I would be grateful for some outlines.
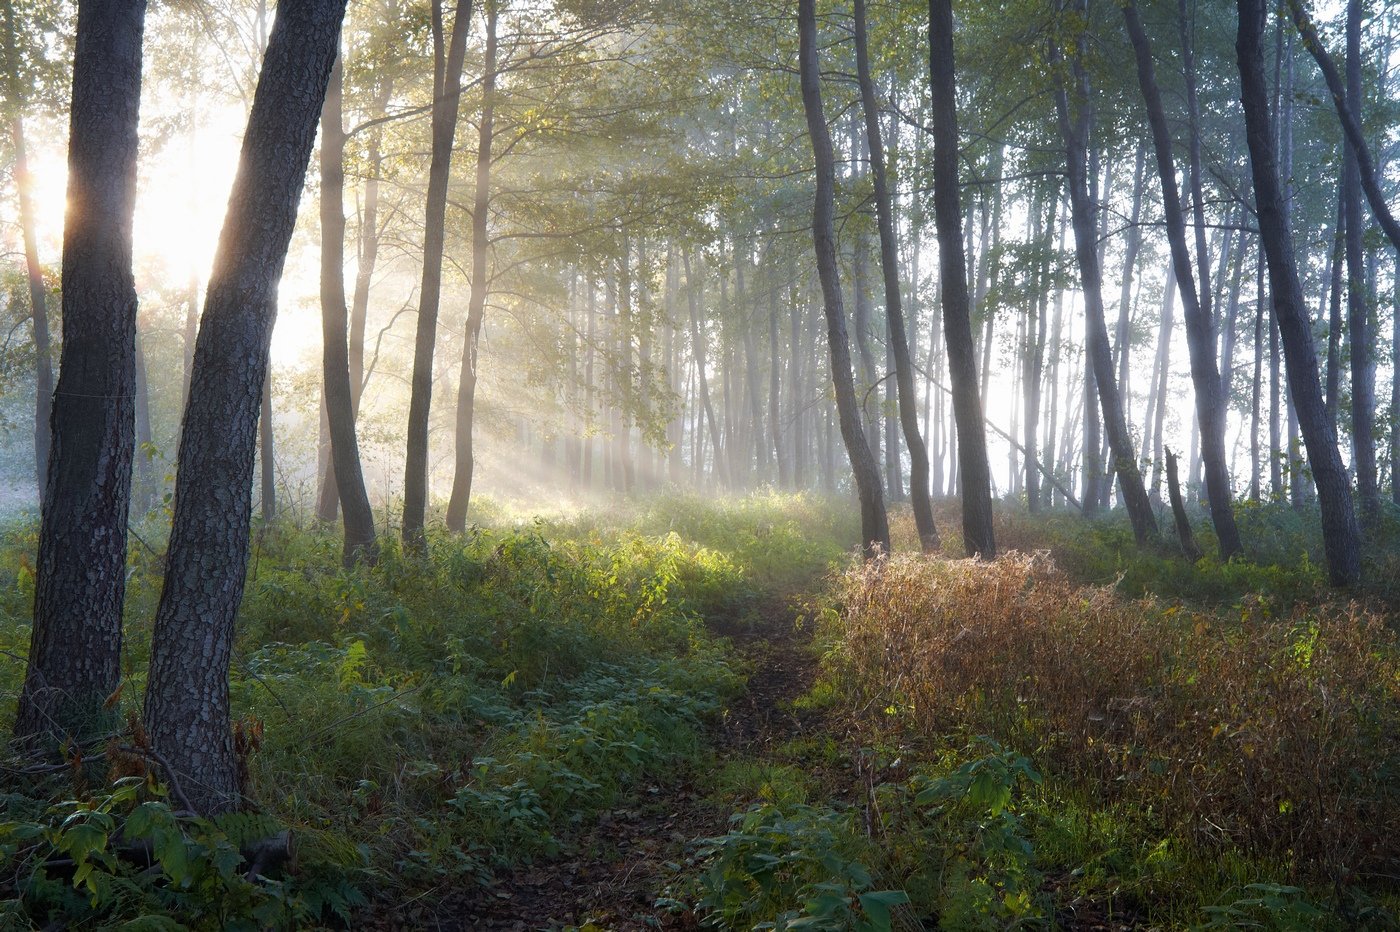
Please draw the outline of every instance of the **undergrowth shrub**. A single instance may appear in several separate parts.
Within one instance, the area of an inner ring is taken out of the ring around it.
[[[1400,645],[1379,616],[1345,602],[1317,603],[1276,614],[1267,600],[1248,600],[1226,615],[1144,599],[1130,602],[1109,589],[1074,586],[1045,559],[1012,555],[990,564],[898,558],[852,570],[840,580],[834,670],[854,696],[852,705],[884,708],[890,722],[935,739],[952,732],[995,735],[1060,775],[1100,793],[1105,803],[1126,798],[1149,810],[1180,838],[1206,851],[1235,846],[1288,861],[1302,876],[1343,880],[1388,872],[1400,854]]]
[[[429,560],[410,559],[387,539],[377,567],[340,569],[334,539],[280,527],[255,540],[230,684],[236,729],[243,741],[244,791],[256,816],[290,830],[300,856],[287,881],[252,880],[218,826],[171,815],[160,800],[118,798],[92,767],[39,780],[6,779],[8,828],[0,829],[0,909],[15,928],[110,924],[180,912],[211,928],[310,928],[361,896],[401,899],[435,888],[487,883],[500,868],[558,853],[598,815],[697,758],[702,725],[738,690],[740,678],[701,619],[745,587],[744,574],[730,558],[670,533],[648,536],[628,530],[549,539],[536,524],[507,530],[475,529],[464,537],[432,539]],[[43,866],[66,856],[64,827],[75,814],[97,812],[105,839],[132,837],[156,811],[185,841],[207,895],[228,905],[205,915],[177,871],[93,856],[94,870],[79,878]],[[128,624],[127,683],[119,712],[136,713],[150,630],[144,621]],[[159,561],[132,557],[134,605],[159,588]],[[0,640],[27,643],[27,619],[7,606]]]

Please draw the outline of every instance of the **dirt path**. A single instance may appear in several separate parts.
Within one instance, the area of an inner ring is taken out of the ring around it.
[[[624,932],[661,929],[697,929],[696,916],[657,908],[656,902],[676,876],[691,842],[725,832],[730,811],[710,801],[696,774],[688,774],[673,784],[646,787],[634,806],[611,811],[562,859],[520,868],[495,885],[429,906],[406,906],[398,920],[404,929],[534,931],[577,927]],[[795,626],[795,610],[777,600],[762,606],[754,624],[714,624],[715,630],[731,639],[738,654],[752,667],[745,694],[737,698],[711,735],[718,767],[729,761],[763,756],[777,746],[820,725],[812,715],[793,710],[792,701],[811,689],[818,664],[806,648],[811,632]]]

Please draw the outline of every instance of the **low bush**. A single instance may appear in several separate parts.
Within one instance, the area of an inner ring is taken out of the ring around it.
[[[834,670],[854,697],[852,706],[884,708],[888,721],[939,742],[949,733],[995,735],[1061,776],[1098,792],[1103,805],[1124,798],[1148,811],[1175,836],[1206,851],[1235,848],[1287,862],[1301,877],[1345,881],[1391,873],[1400,851],[1400,646],[1382,618],[1347,602],[1325,602],[1273,614],[1268,601],[1248,600],[1230,616],[1144,599],[1130,602],[1109,589],[1077,587],[1042,558],[1010,556],[991,564],[896,559],[851,570],[839,582]]]

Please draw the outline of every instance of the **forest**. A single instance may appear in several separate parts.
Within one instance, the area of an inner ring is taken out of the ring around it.
[[[0,846],[0,930],[997,930],[1400,930],[1400,220],[1400,3],[1374,0],[228,0],[0,0]]]

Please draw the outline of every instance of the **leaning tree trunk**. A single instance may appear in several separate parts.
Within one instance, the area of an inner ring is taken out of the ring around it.
[[[910,458],[910,497],[917,530],[923,552],[933,552],[939,548],[939,537],[932,510],[929,492],[929,459],[918,421],[917,399],[903,310],[898,262],[898,247],[886,175],[885,156],[868,56],[865,0],[855,0],[854,14],[857,69],[876,203],[889,339],[896,373],[899,419]],[[887,450],[897,450],[893,435],[886,435]]]
[[[339,59],[332,70],[321,118],[321,294],[323,341],[323,391],[331,443],[331,469],[327,470],[339,500],[343,523],[343,561],[348,567],[361,558],[374,561],[376,540],[372,510],[364,481],[355,426],[354,396],[348,354],[348,324],[344,277],[345,216],[343,203],[345,134],[342,124],[342,68]]]
[[[433,377],[433,363],[441,289],[447,195],[460,96],[460,82],[471,15],[471,0],[458,0],[450,37],[444,49],[443,0],[433,0],[434,82],[431,127],[431,155],[425,207],[424,254],[408,417],[403,514],[401,532],[405,546],[411,551],[422,553],[427,548],[424,533],[428,493],[429,422]]]
[[[961,232],[958,169],[958,133],[951,0],[929,0],[930,72],[935,222],[939,245],[943,321],[956,431],[961,490],[964,545],[967,554],[992,559],[996,551],[992,520],[990,476],[981,399],[978,390],[975,347],[972,340],[966,266]]]
[[[1200,204],[1199,142],[1193,144],[1191,171],[1196,206],[1198,266],[1202,277],[1198,293],[1186,239],[1169,129],[1156,78],[1149,42],[1134,1],[1128,0],[1122,9],[1137,62],[1138,79],[1146,105],[1158,167],[1169,243],[1183,308],[1205,472],[1207,497],[1223,560],[1243,553],[1234,517],[1225,443],[1225,413],[1217,365],[1214,329],[1210,314],[1203,216]],[[1194,74],[1190,69],[1191,56],[1187,52],[1189,98],[1194,109]]]
[[[1346,139],[1359,172],[1359,181],[1372,212],[1393,248],[1400,254],[1400,224],[1390,211],[1380,186],[1380,180],[1363,133],[1360,121],[1359,102],[1352,104],[1342,78],[1300,0],[1287,0],[1294,22],[1304,40],[1304,45],[1313,56],[1327,84]]]
[[[816,187],[812,228],[818,271],[823,293],[832,379],[834,384],[840,430],[850,460],[861,509],[862,525],[861,547],[867,558],[890,551],[890,534],[878,466],[864,435],[857,402],[836,254],[834,226],[834,154],[822,103],[818,56],[815,0],[798,0],[799,64],[802,98],[816,169]]]
[[[1287,375],[1319,497],[1324,543],[1330,577],[1334,585],[1350,585],[1360,581],[1360,533],[1347,477],[1322,398],[1310,321],[1299,283],[1291,231],[1284,220],[1283,197],[1277,171],[1261,44],[1266,14],[1265,0],[1237,0],[1239,20],[1236,47],[1258,220],[1269,270],[1273,311],[1281,331],[1287,363]]]
[[[446,523],[449,530],[458,533],[464,532],[474,474],[474,453],[473,438],[479,340],[489,283],[487,266],[493,122],[497,77],[496,71],[498,2],[486,0],[486,43],[482,90],[482,107],[478,127],[478,139],[472,223],[472,266],[465,339],[459,382],[456,416],[454,479],[446,514]]]
[[[152,747],[195,809],[205,814],[229,809],[239,802],[238,770],[229,720],[229,666],[236,614],[245,582],[251,505],[250,494],[260,400],[276,309],[276,294],[293,228],[347,0],[283,0],[279,3],[255,96],[209,286],[197,342],[191,395],[182,430],[174,509],[164,586],[155,619],[144,719]]]
[[[1055,93],[1059,124],[1065,145],[1071,208],[1071,220],[1084,293],[1086,338],[1090,367],[1093,371],[1103,417],[1103,422],[1120,488],[1138,544],[1142,545],[1158,535],[1157,523],[1146,492],[1124,416],[1105,324],[1093,212],[1085,170],[1088,93],[1087,80],[1077,59],[1073,66],[1081,108],[1086,108],[1072,124],[1069,109],[1069,95],[1062,82]],[[1052,53],[1057,60],[1061,57],[1056,48]]]
[[[15,724],[15,735],[85,739],[103,733],[103,703],[119,682],[128,517],[134,437],[135,349],[137,299],[132,272],[132,224],[136,182],[144,0],[82,0],[78,8],[70,117],[67,204],[62,267],[62,351],[58,385],[53,404],[51,457],[45,478],[30,651]]]

